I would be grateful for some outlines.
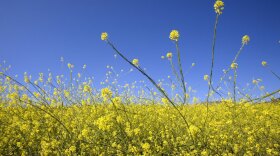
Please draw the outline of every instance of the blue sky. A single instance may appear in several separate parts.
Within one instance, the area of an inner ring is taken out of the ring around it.
[[[55,74],[65,73],[65,68],[61,69],[59,60],[62,55],[66,63],[70,62],[75,65],[74,72],[81,71],[83,64],[87,64],[86,75],[95,75],[96,84],[105,79],[106,65],[113,65],[116,70],[129,69],[128,64],[119,59],[115,60],[113,50],[104,42],[100,40],[100,34],[105,31],[109,33],[110,38],[119,49],[130,59],[138,58],[142,67],[147,68],[147,72],[156,79],[165,78],[172,73],[167,60],[162,60],[160,57],[170,51],[175,52],[175,45],[168,39],[171,29],[178,29],[181,36],[179,42],[182,54],[183,67],[186,72],[193,61],[197,65],[185,76],[188,84],[197,91],[197,96],[203,98],[207,91],[207,83],[203,81],[203,74],[209,74],[211,59],[211,47],[215,14],[213,10],[214,0],[202,1],[178,0],[137,0],[133,1],[129,0],[116,1],[112,0],[38,0],[0,0],[0,61],[6,60],[12,67],[11,74],[17,74],[21,75],[25,72],[36,76],[40,72],[47,72],[48,68]],[[225,4],[224,12],[219,19],[216,47],[216,59],[214,73],[214,81],[218,80],[222,73],[222,69],[226,68],[230,63],[241,45],[241,37],[246,34],[251,37],[250,43],[245,47],[238,60],[239,67],[237,80],[241,87],[245,86],[247,82],[251,83],[253,78],[262,78],[267,91],[273,91],[280,87],[279,81],[260,65],[262,60],[267,61],[271,69],[279,74],[280,42],[280,0],[240,0],[236,1],[224,0]],[[137,73],[133,73],[123,77],[118,81],[125,83],[146,78]]]

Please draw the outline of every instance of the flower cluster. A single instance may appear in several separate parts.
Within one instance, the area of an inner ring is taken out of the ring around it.
[[[214,3],[214,8],[215,12],[219,15],[221,15],[223,10],[224,10],[224,2],[221,0],[216,0],[215,5]]]
[[[244,35],[242,38],[242,44],[246,45],[247,44],[249,43],[250,39],[251,38],[247,35]]]
[[[170,33],[170,34],[169,38],[174,41],[178,41],[179,37],[180,36],[178,31],[176,30],[172,30]]]
[[[133,59],[132,61],[133,65],[134,65],[138,67],[139,65],[139,60],[137,59]]]
[[[105,32],[104,31],[101,35],[101,40],[105,41],[106,40],[108,39],[108,34]]]

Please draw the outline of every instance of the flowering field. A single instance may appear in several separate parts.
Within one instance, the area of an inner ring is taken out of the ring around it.
[[[265,91],[265,87],[261,83],[263,79],[254,79],[249,83],[254,87],[242,88],[238,85],[238,59],[243,50],[249,43],[251,39],[248,35],[244,35],[240,40],[241,45],[235,56],[226,68],[218,82],[213,83],[213,72],[215,61],[215,50],[218,21],[224,10],[224,1],[216,0],[213,7],[216,15],[214,28],[210,71],[203,76],[208,89],[205,101],[200,97],[193,96],[194,91],[191,87],[187,87],[182,63],[179,42],[181,33],[177,30],[170,30],[169,39],[174,45],[176,53],[169,52],[160,58],[167,60],[173,75],[168,77],[168,82],[157,81],[150,75],[137,58],[130,59],[123,53],[116,48],[107,32],[102,32],[100,37],[115,53],[115,57],[119,57],[131,67],[128,73],[135,71],[140,73],[147,82],[143,81],[123,84],[119,83],[120,75],[126,72],[117,73],[112,65],[107,67],[106,79],[99,84],[103,87],[96,87],[93,78],[84,75],[87,65],[83,65],[81,72],[74,72],[74,64],[67,63],[67,75],[53,75],[49,70],[48,74],[39,73],[39,77],[35,79],[25,71],[22,80],[9,74],[10,66],[1,63],[0,78],[0,155],[207,155],[280,155],[280,89],[270,92]],[[269,67],[266,60],[258,63],[276,79],[280,80],[279,75]],[[196,65],[192,62],[191,68]]]
[[[4,155],[78,155],[144,155],[210,155],[219,154],[254,155],[258,154],[263,155],[279,155],[280,147],[280,128],[279,124],[280,114],[280,103],[244,104],[233,105],[232,103],[224,102],[210,106],[209,118],[206,123],[204,119],[206,116],[206,108],[202,105],[183,106],[179,108],[183,115],[188,119],[189,127],[186,126],[181,118],[172,107],[157,104],[153,105],[123,105],[119,102],[115,102],[115,106],[112,104],[85,105],[81,106],[59,107],[52,107],[40,106],[40,108],[52,114],[50,115],[45,113],[29,105],[23,106],[22,107],[13,105],[1,109],[0,121],[1,123],[0,129],[1,133],[0,140],[0,153]],[[62,122],[62,126],[55,118]],[[17,102],[18,105],[23,103]]]

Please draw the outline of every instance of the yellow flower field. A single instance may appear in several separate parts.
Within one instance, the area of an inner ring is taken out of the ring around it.
[[[179,108],[191,125],[187,128],[181,118],[177,114],[172,107],[158,104],[141,105],[135,104],[123,105],[120,103],[101,105],[103,104],[62,107],[56,107],[40,106],[40,108],[48,112],[63,123],[64,127],[52,117],[33,107],[27,105],[26,107],[16,106],[1,107],[0,121],[1,123],[0,130],[1,134],[0,139],[0,154],[5,155],[117,155],[217,155],[279,155],[280,147],[280,127],[279,123],[280,115],[280,103],[242,104],[234,105],[229,102],[215,103],[210,106],[209,120],[205,123],[206,111],[206,107],[202,105],[181,106]]]

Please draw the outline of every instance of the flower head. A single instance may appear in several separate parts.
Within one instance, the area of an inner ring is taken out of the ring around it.
[[[232,63],[231,66],[232,69],[237,69],[238,65],[237,63]]]
[[[83,89],[83,92],[89,92],[89,94],[92,90],[92,89],[89,85],[85,85]]]
[[[103,40],[103,41],[108,39],[108,34],[105,32],[104,31],[101,35],[101,40]]]
[[[144,152],[145,150],[145,152],[148,151],[150,148],[150,144],[148,143],[142,143],[141,146]]]
[[[216,0],[215,5],[214,3],[214,8],[215,12],[219,15],[221,15],[224,8],[224,2],[221,0]]]
[[[86,69],[86,64],[84,64],[83,67],[83,69]]]
[[[265,66],[263,67],[267,66],[267,62],[266,61],[262,61],[262,66]]]
[[[139,65],[139,60],[137,59],[133,59],[132,63],[134,63],[132,64],[138,67]]]
[[[108,88],[103,88],[101,91],[101,96],[105,99],[111,98],[112,96],[112,91]]]
[[[166,54],[166,57],[169,59],[173,58],[172,57],[172,53],[170,52]]]
[[[206,82],[209,78],[209,76],[208,75],[204,75],[204,79]]]
[[[168,99],[166,98],[162,98],[161,100],[164,105],[168,105],[169,103]]]
[[[254,84],[258,84],[258,81],[254,79],[255,80],[252,80],[253,85]]]
[[[248,44],[249,40],[250,42],[250,37],[248,35],[244,35],[242,38],[242,44]]]
[[[171,40],[178,41],[179,37],[180,36],[178,31],[177,30],[173,30],[170,32],[170,36],[169,37]]]
[[[67,64],[67,65],[69,69],[75,68],[74,67],[74,65],[70,63]]]

